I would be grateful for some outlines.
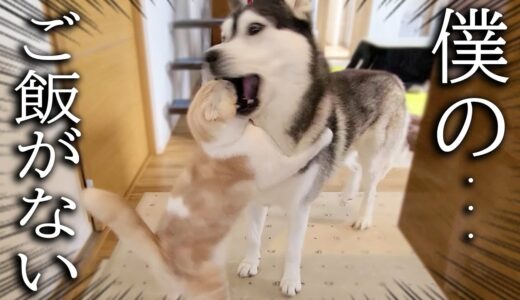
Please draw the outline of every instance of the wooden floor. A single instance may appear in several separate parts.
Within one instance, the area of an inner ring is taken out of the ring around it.
[[[126,197],[132,206],[136,206],[146,192],[167,192],[171,190],[176,179],[190,158],[194,147],[195,143],[188,129],[184,119],[181,119],[174,132],[165,152],[160,155],[154,156],[149,159]],[[110,256],[117,243],[117,239],[111,232],[105,231],[93,235],[82,255],[83,259],[79,266],[80,276],[76,282],[74,287],[69,291],[64,299],[77,299],[78,294],[82,292],[88,284],[90,276],[94,274],[98,266],[102,261]],[[380,184],[378,190],[387,192],[398,191],[402,191],[405,189],[408,176],[408,168],[394,168]],[[324,187],[323,191],[338,192],[342,190],[343,184],[347,179],[347,172],[341,168],[335,176],[328,181]]]

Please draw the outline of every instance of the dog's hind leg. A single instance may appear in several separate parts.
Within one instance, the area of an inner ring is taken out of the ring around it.
[[[375,204],[377,188],[379,181],[383,178],[387,171],[388,151],[389,153],[387,133],[381,128],[385,128],[381,124],[376,124],[376,127],[369,130],[356,142],[355,147],[358,151],[359,161],[362,169],[361,190],[363,193],[361,204],[355,221],[352,226],[355,230],[366,230],[372,225],[374,208]]]
[[[391,168],[394,160],[402,148],[406,134],[406,121],[404,114],[397,114],[386,122],[381,122],[364,134],[358,141],[356,145],[363,173],[361,187],[364,194],[357,218],[352,227],[357,230],[366,230],[372,225],[373,215],[376,197],[376,189],[380,181],[384,178]]]
[[[342,192],[342,201],[349,201],[355,198],[359,191],[362,175],[362,169],[358,159],[358,155],[355,151],[351,151],[346,157],[344,165],[348,170],[350,174],[347,182]]]
[[[256,201],[252,201],[247,208],[247,217],[249,218],[248,231],[246,237],[247,242],[246,251],[246,255],[239,265],[236,273],[241,277],[251,277],[257,275],[261,256],[260,249],[261,251],[261,241],[265,220],[268,212],[268,208],[263,206]]]
[[[363,168],[363,176],[361,184],[361,188],[364,194],[362,200],[361,206],[359,209],[358,214],[354,223],[353,228],[357,230],[365,230],[372,226],[374,206],[375,206],[376,194],[376,189],[379,182],[383,177],[385,172],[383,172],[377,165],[372,162],[362,162]]]

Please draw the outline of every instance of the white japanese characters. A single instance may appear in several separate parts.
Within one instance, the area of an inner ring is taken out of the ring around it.
[[[458,148],[463,141],[470,127],[473,114],[473,106],[475,103],[483,105],[487,107],[492,111],[497,123],[497,133],[493,142],[485,149],[472,153],[473,157],[478,157],[483,156],[492,152],[498,148],[502,142],[505,134],[505,120],[499,108],[491,102],[487,100],[479,98],[472,98],[459,101],[448,108],[442,116],[437,128],[437,141],[442,151],[448,153],[453,151]],[[454,111],[465,104],[466,106],[466,117],[463,126],[456,139],[449,145],[445,142],[444,135],[446,123]]]
[[[502,20],[503,14],[486,8],[478,9],[471,8],[469,14],[469,21],[462,14],[451,9],[446,9],[444,21],[437,41],[433,50],[433,54],[437,54],[440,49],[442,57],[442,84],[455,84],[460,83],[476,75],[479,70],[486,76],[496,82],[505,84],[510,78],[494,73],[490,68],[494,66],[505,66],[509,62],[503,57],[506,41],[498,34],[509,28]],[[449,107],[442,115],[436,130],[436,138],[439,148],[445,153],[451,153],[458,149],[464,140],[472,124],[473,114],[475,104],[487,107],[491,111],[496,122],[496,133],[486,148],[471,153],[474,158],[482,157],[491,153],[499,148],[504,139],[506,125],[504,117],[499,107],[489,100],[475,97],[458,101]],[[455,111],[462,107],[466,107],[466,115],[462,128],[454,140],[448,144],[444,137],[446,124]],[[462,70],[467,72],[458,77],[450,79],[450,66],[457,66],[457,74]],[[463,241],[470,243],[475,239],[476,234],[472,232],[462,233]],[[466,207],[466,214],[470,215],[475,209],[475,205],[469,204]],[[466,181],[471,187],[475,182],[474,177],[469,177]],[[455,48],[455,53],[449,51],[452,44]],[[457,57],[451,59],[450,54]]]
[[[502,15],[498,12],[493,12],[490,19],[490,9],[482,8],[484,9],[470,9],[469,23],[463,15],[451,9],[447,9],[440,34],[433,50],[433,54],[437,54],[441,49],[442,55],[442,83],[446,84],[449,82],[453,84],[459,83],[466,80],[475,74],[479,70],[495,81],[502,83],[506,83],[509,78],[495,74],[488,68],[491,66],[502,66],[507,64],[507,60],[502,56],[504,52],[501,47],[506,46],[506,41],[496,33],[504,31],[508,28],[506,24],[501,21]],[[459,40],[454,40],[452,45],[456,46],[455,51],[458,56],[463,57],[462,59],[452,59],[450,62],[449,52],[450,36],[457,31],[463,33],[465,39]],[[457,78],[449,80],[448,75],[449,64],[456,66],[466,66],[470,67],[468,72]],[[449,31],[453,16],[457,17],[459,25],[453,25]],[[481,14],[481,18],[477,18],[477,13]],[[478,36],[484,36],[481,40]]]
[[[31,121],[37,121],[38,125],[50,125],[60,121],[77,124],[81,120],[70,111],[79,92],[75,87],[69,88],[63,88],[63,81],[79,80],[80,76],[76,73],[69,75],[58,75],[50,74],[42,77],[33,70],[29,70],[23,80],[14,89],[20,96],[20,115],[15,120],[18,125]],[[56,153],[53,143],[44,142],[45,136],[43,131],[34,130],[34,135],[36,139],[32,145],[18,145],[18,152],[30,154],[24,167],[20,170],[18,177],[23,180],[32,169],[42,181],[52,172],[56,160]],[[52,222],[35,225],[34,230],[37,237],[44,240],[54,240],[65,234],[69,236],[75,236],[75,231],[70,227],[61,223],[60,216],[64,213],[76,210],[76,203],[69,198],[60,197],[60,206],[54,211]],[[21,228],[30,225],[33,216],[41,205],[45,205],[52,201],[53,197],[45,194],[44,188],[35,188],[35,198],[31,199],[27,197],[22,198],[23,202],[32,205],[19,222]],[[73,144],[81,135],[81,131],[71,126],[57,142],[65,149],[66,154],[64,159],[76,165],[80,162],[79,154]],[[42,275],[38,272],[31,281],[27,275],[29,259],[24,253],[18,253],[20,263],[22,279],[27,288],[34,292],[38,292],[38,283]],[[62,20],[42,21],[31,20],[37,26],[46,26],[44,31],[48,31],[58,26],[68,25],[72,26],[81,19],[77,13],[70,12],[71,17],[65,15]],[[48,55],[34,54],[26,44],[23,48],[28,56],[39,61],[60,61],[70,59],[70,54]],[[58,255],[54,258],[66,267],[71,278],[76,279],[78,275],[75,265],[62,255]]]
[[[15,91],[21,93],[21,115],[15,120],[19,124],[34,119],[39,119],[41,124],[52,124],[58,121],[63,117],[67,117],[71,121],[77,124],[81,121],[77,116],[73,115],[70,110],[79,91],[74,87],[69,89],[61,88],[55,88],[57,80],[77,80],[81,77],[76,73],[69,75],[49,75],[47,80],[38,75],[34,70],[30,70],[22,81],[15,89]],[[51,114],[56,107],[60,112],[51,118]]]

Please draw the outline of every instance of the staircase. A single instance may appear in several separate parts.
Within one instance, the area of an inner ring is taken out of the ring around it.
[[[199,29],[203,28],[208,29],[213,29],[219,27],[225,19],[213,18],[211,19],[203,19],[181,20],[173,21],[173,30],[178,30]],[[170,64],[170,72],[172,72],[172,76],[175,76],[175,72],[180,71],[194,71],[201,70],[204,62],[202,57],[182,57],[177,59]],[[169,110],[170,114],[185,114],[189,107],[191,99],[174,99],[171,104]]]

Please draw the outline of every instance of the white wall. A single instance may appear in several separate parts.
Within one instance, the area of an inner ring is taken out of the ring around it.
[[[421,27],[429,18],[427,13],[410,24],[409,22],[414,16],[416,11],[424,1],[405,1],[403,5],[387,20],[385,20],[396,6],[396,3],[393,2],[379,9],[379,4],[384,0],[371,0],[373,1],[368,38],[368,40],[378,45],[385,46],[396,46],[401,47],[405,46],[414,47],[423,47],[431,45],[436,22],[431,23],[434,26],[428,26],[426,32]],[[431,12],[436,12],[442,7],[444,0],[436,3],[432,8]]]
[[[163,152],[171,136],[173,121],[168,112],[168,107],[173,99],[182,98],[190,98],[192,90],[200,77],[200,72],[183,71],[170,73],[167,65],[177,57],[200,57],[209,44],[209,30],[183,29],[172,31],[172,22],[177,19],[192,19],[210,15],[210,1],[200,0],[171,1],[177,6],[175,12],[166,1],[155,1],[155,5],[150,1],[145,1],[143,9],[146,17],[143,21],[145,40],[145,45],[148,70],[153,121],[157,153]]]
[[[150,99],[151,99],[152,115],[155,138],[155,148],[157,153],[164,151],[171,134],[170,119],[168,111],[168,107],[173,97],[173,91],[169,76],[167,67],[170,62],[174,60],[175,53],[170,32],[170,25],[174,19],[174,12],[167,1],[157,1],[154,6],[149,0],[143,3],[143,10],[146,16],[143,21],[147,64],[148,68]]]

